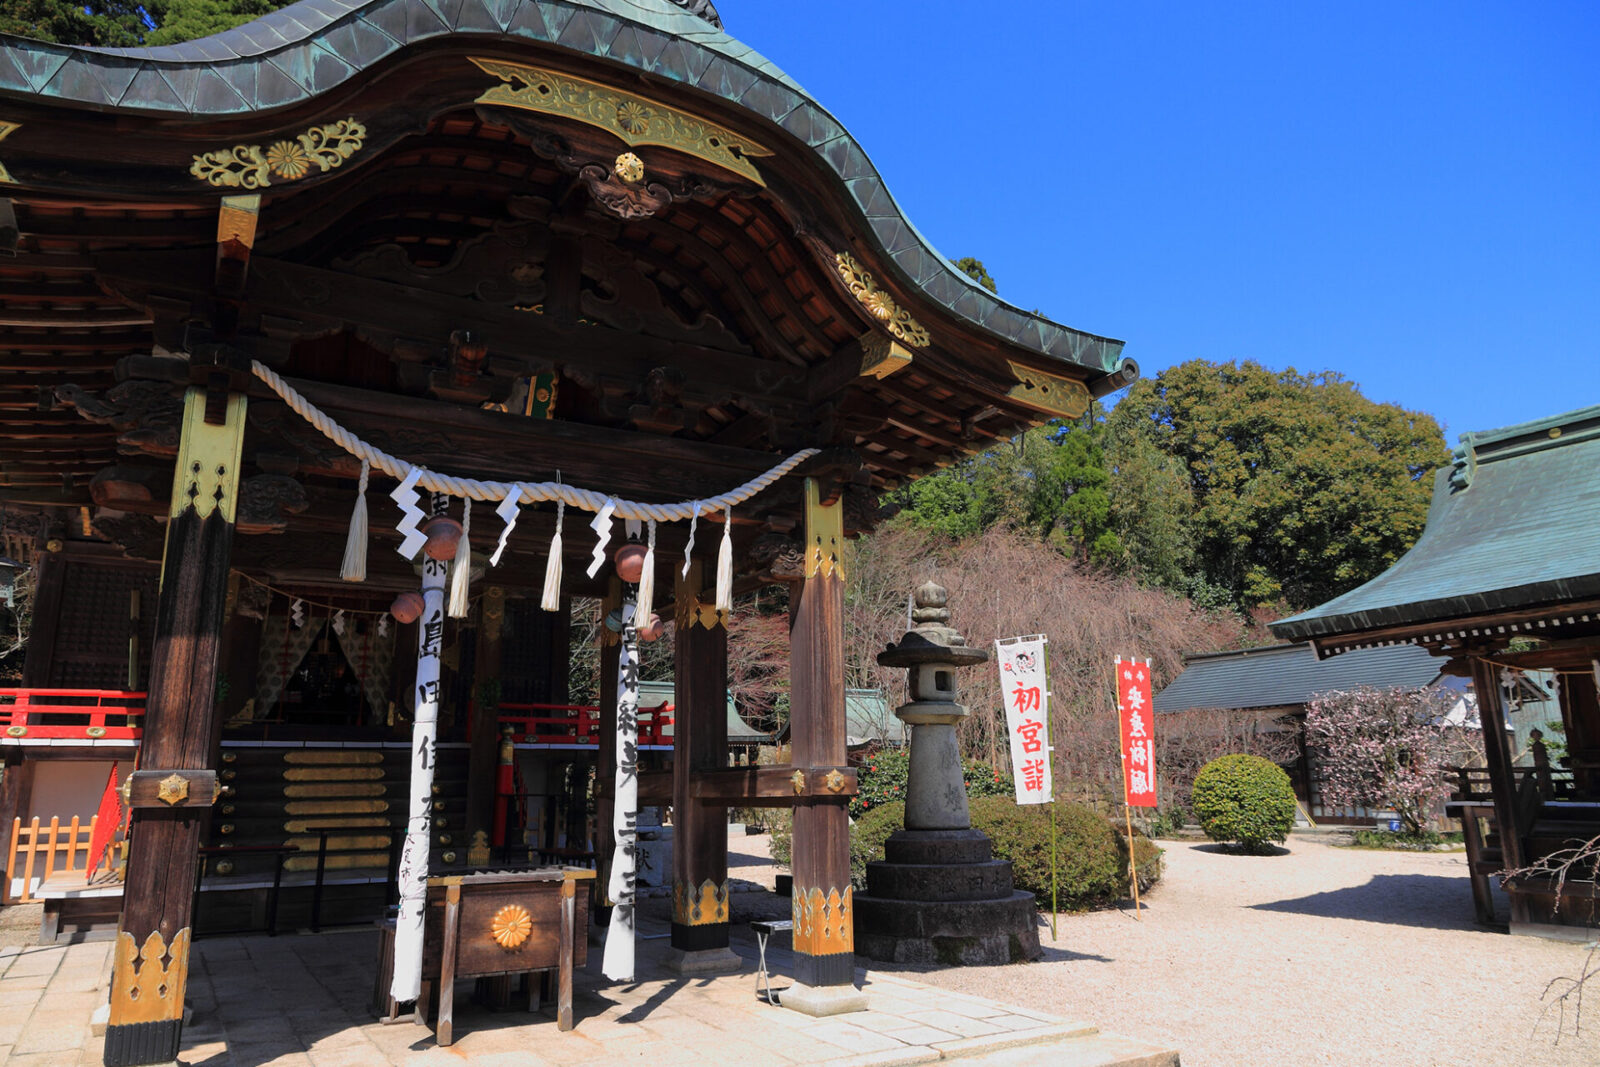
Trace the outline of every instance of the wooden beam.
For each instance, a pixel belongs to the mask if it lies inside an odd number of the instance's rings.
[[[729,768],[695,772],[690,795],[701,801],[732,806],[755,806],[788,807],[805,798],[848,798],[858,794],[859,786],[856,769],[846,766],[813,766],[774,765],[770,766]]]

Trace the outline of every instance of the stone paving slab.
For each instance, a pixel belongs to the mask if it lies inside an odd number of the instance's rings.
[[[733,941],[746,966],[738,975],[686,979],[660,970],[666,940],[640,941],[640,980],[630,984],[611,983],[598,974],[601,952],[591,949],[589,966],[574,977],[575,1031],[559,1032],[550,1002],[535,1011],[493,1012],[467,999],[473,983],[463,982],[455,1013],[456,1043],[439,1048],[430,1030],[409,1020],[383,1025],[369,1012],[377,955],[377,933],[369,928],[314,935],[203,939],[193,946],[188,1001],[194,1015],[185,1029],[181,1061],[194,1067],[451,1067],[467,1062],[486,1067],[596,1067],[729,1064],[738,1067],[886,1067],[994,1055],[1020,1045],[1052,1050],[1038,1062],[1096,1065],[1124,1062],[1085,1055],[1059,1059],[1055,1048],[1098,1035],[1095,1027],[921,984],[904,974],[857,970],[857,981],[867,995],[869,1011],[817,1019],[770,1004],[755,991],[755,940],[742,930]],[[89,1016],[109,995],[110,945],[90,943],[0,952],[0,1065],[7,1067],[88,1067],[99,1063],[104,1040],[90,1035]],[[793,965],[789,950],[769,946],[767,956],[780,995]],[[1125,1059],[1126,1067],[1177,1064],[1167,1059]],[[1128,1046],[1142,1055],[1160,1052],[1152,1046]]]

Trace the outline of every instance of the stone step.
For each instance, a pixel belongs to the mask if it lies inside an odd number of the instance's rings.
[[[1096,1032],[1038,1043],[986,1050],[976,1048],[969,1052],[952,1054],[952,1050],[945,1050],[941,1062],[950,1062],[969,1067],[1039,1067],[1047,1064],[1051,1067],[1180,1067],[1180,1054],[1178,1050],[1110,1033]]]

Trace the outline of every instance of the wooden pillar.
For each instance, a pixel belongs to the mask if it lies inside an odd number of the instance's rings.
[[[176,771],[201,771],[209,766],[220,739],[220,721],[214,707],[221,630],[226,598],[246,408],[245,395],[220,388],[214,379],[212,392],[198,386],[188,389],[166,534],[147,707],[142,738],[141,773],[164,779],[161,799],[144,806],[135,801],[123,908],[114,951],[109,1023],[105,1036],[104,1063],[109,1067],[165,1063],[175,1060],[179,1050],[191,935],[190,924],[197,854],[205,807],[174,797],[166,787]]]
[[[13,820],[23,816],[30,804],[33,773],[37,761],[24,759],[21,748],[9,748],[0,757],[0,879],[4,879],[4,873],[10,859],[9,850]],[[0,906],[10,902],[10,881],[0,881]]]
[[[842,503],[825,501],[820,480],[808,478],[805,483],[805,557],[803,581],[791,586],[790,651],[792,762],[796,767],[843,766],[847,763],[843,621]],[[792,857],[793,889],[792,906],[795,985],[782,995],[781,1004],[809,1014],[821,1015],[865,1009],[865,997],[854,989],[853,894],[850,879],[847,797],[807,795],[794,803]]]
[[[1474,655],[1471,661],[1472,677],[1485,746],[1486,761],[1502,856],[1502,869],[1517,869],[1526,865],[1516,819],[1517,805],[1511,753],[1506,733],[1498,666]],[[1529,916],[1526,898],[1512,890],[1510,894],[1511,921],[1526,922]]]
[[[471,689],[473,697],[470,736],[467,813],[469,863],[480,865],[477,851],[481,834],[485,845],[494,822],[501,738],[498,723],[498,707],[501,697],[502,634],[505,612],[505,591],[496,585],[485,588],[480,604]]]
[[[675,703],[672,787],[674,813],[671,948],[664,965],[681,974],[732,973],[742,968],[742,959],[729,949],[727,808],[696,801],[690,794],[693,773],[722,768],[726,764],[728,640],[727,620],[705,590],[701,564],[692,564],[688,576],[675,581]]]
[[[33,596],[33,611],[21,680],[25,688],[48,688],[51,684],[55,646],[63,602],[66,569],[68,564],[60,542],[52,540],[39,546],[38,573]],[[50,544],[57,545],[56,550],[49,549]]]

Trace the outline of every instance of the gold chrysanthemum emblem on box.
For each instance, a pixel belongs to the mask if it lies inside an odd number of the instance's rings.
[[[363,124],[351,117],[336,122],[312,127],[291,139],[278,140],[267,146],[243,144],[194,155],[190,173],[214,186],[251,189],[270,187],[274,176],[283,181],[300,180],[315,171],[321,173],[338,167],[363,146],[367,133]]]
[[[515,950],[527,941],[532,932],[532,921],[530,913],[524,906],[517,904],[509,904],[500,908],[494,915],[491,921],[491,935],[495,942],[508,951]]]

